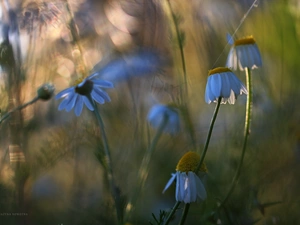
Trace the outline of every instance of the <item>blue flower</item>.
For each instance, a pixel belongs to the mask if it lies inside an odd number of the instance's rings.
[[[138,51],[124,56],[117,59],[113,60],[104,66],[99,63],[94,66],[93,71],[98,74],[101,79],[107,80],[113,82],[118,82],[129,79],[133,77],[137,77],[152,74],[158,72],[161,64],[161,60],[158,53],[156,51],[149,49],[143,49]]]
[[[180,128],[180,123],[179,114],[175,107],[165,105],[157,104],[152,107],[149,112],[147,118],[150,123],[154,128],[158,129],[164,121],[165,120],[167,120],[163,131],[167,133],[174,134],[178,133],[178,132]]]
[[[237,95],[241,95],[242,93],[246,94],[248,93],[245,87],[242,83],[229,68],[223,67],[219,67],[209,71],[209,75],[206,86],[205,95],[205,99],[206,103],[210,104],[212,102],[217,102],[217,101],[221,96],[222,98],[221,103],[226,104],[227,100],[229,104],[234,104],[237,97]]]
[[[92,111],[94,110],[94,106],[89,99],[90,98],[100,104],[104,104],[106,102],[110,102],[110,97],[106,92],[101,89],[104,88],[113,88],[113,84],[108,81],[98,79],[95,77],[99,74],[93,74],[85,79],[79,80],[77,85],[66,89],[62,91],[56,95],[56,99],[64,98],[59,105],[58,110],[65,110],[68,112],[74,108],[75,115],[78,116],[81,114],[84,103],[88,109]]]
[[[245,38],[236,40],[233,44],[228,55],[227,59],[226,66],[235,70],[239,69],[243,71],[246,67],[250,69],[254,69],[262,66],[262,62],[260,52],[256,43],[253,37],[251,36],[250,36]]]

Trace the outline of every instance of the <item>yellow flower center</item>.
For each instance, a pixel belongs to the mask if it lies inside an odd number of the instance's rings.
[[[188,152],[182,156],[182,157],[179,161],[176,167],[176,171],[184,172],[188,172],[190,171],[195,172],[200,161],[200,156],[198,153],[191,151]],[[207,169],[205,165],[206,164],[202,164],[200,170],[202,172],[206,172],[207,170]]]
[[[74,81],[72,86],[76,86],[81,83],[84,79],[85,78],[81,77],[79,78]]]
[[[234,42],[234,46],[243,45],[251,44],[255,44],[256,43],[253,37],[254,36],[249,36],[241,39],[239,39]]]
[[[216,68],[215,68],[211,70],[209,70],[208,74],[209,76],[217,73],[228,72],[232,72],[229,68],[225,67],[218,67]]]

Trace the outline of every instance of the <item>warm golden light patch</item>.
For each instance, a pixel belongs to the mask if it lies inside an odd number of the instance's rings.
[[[211,75],[224,72],[232,72],[229,68],[225,67],[219,67],[215,68],[211,70],[209,70],[208,75]]]
[[[190,151],[188,152],[182,156],[182,157],[179,161],[176,167],[176,171],[184,172],[195,171],[197,168],[198,164],[200,161],[200,155],[195,152]]]
[[[254,36],[249,36],[241,39],[239,39],[234,42],[234,46],[243,45],[251,44],[255,44],[256,43],[253,37]]]

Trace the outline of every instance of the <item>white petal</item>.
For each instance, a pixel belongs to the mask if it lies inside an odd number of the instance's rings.
[[[211,80],[210,85],[211,83],[211,88],[213,95],[217,98],[221,97],[221,91],[222,81],[220,75],[221,74],[214,74],[212,75],[211,76]]]
[[[228,99],[228,103],[231,104],[235,104],[236,98],[236,97],[235,93],[231,90],[231,93],[229,98]]]
[[[77,117],[80,116],[81,113],[83,108],[83,100],[82,96],[78,96],[76,104],[74,109],[75,113],[75,114]]]
[[[55,98],[57,99],[66,97],[70,94],[75,92],[74,89],[74,87],[69,87],[71,88],[68,88],[58,93]]]
[[[186,200],[187,200],[189,201],[184,203],[196,202],[197,198],[197,187],[196,183],[197,175],[193,172],[188,172],[188,193],[189,191],[188,196],[190,198],[186,198]]]
[[[205,200],[207,197],[206,189],[205,188],[201,180],[198,176],[195,175],[195,179],[197,190],[197,195],[201,200]]]
[[[66,111],[68,112],[72,110],[72,109],[75,105],[77,100],[78,94],[74,94],[73,96],[72,94],[72,99],[71,97],[68,103],[65,108]]]
[[[89,110],[92,111],[94,110],[94,107],[93,106],[89,100],[86,96],[82,96],[84,101],[84,103]]]
[[[165,187],[162,193],[163,193],[169,188],[176,178],[176,172],[174,175],[172,172],[171,177]]]
[[[221,96],[225,98],[228,98],[230,96],[231,84],[228,76],[232,75],[227,73],[222,73],[221,78],[222,76],[222,81]]]

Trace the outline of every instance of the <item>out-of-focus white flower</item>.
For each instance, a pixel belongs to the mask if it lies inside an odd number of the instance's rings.
[[[154,128],[158,129],[161,125],[161,124],[165,122],[166,123],[164,128],[163,131],[167,133],[173,134],[173,135],[179,132],[180,126],[180,121],[179,114],[177,110],[174,106],[170,106],[158,104],[152,107],[149,112],[147,118],[150,123]]]
[[[205,101],[209,104],[212,102],[217,102],[217,101],[220,97],[222,98],[221,103],[224,104],[228,101],[229,104],[234,104],[237,97],[239,95],[248,93],[245,87],[242,83],[229,68],[225,67],[219,67],[209,71],[209,75],[206,86],[205,95]]]
[[[243,71],[246,67],[250,69],[254,69],[262,66],[262,62],[260,52],[256,43],[253,37],[249,35],[249,37],[244,38],[234,41],[227,58],[226,66],[235,70],[239,69]]]
[[[195,152],[190,151],[185,154],[179,161],[176,168],[176,173],[171,175],[172,176],[164,188],[163,193],[169,188],[172,183],[176,180],[176,191],[175,195],[176,201],[187,203],[196,202],[197,199],[204,200],[206,199],[207,195],[205,188],[202,182],[195,172],[200,161],[200,155]],[[206,168],[203,164],[200,170],[206,173]]]
[[[99,104],[103,104],[106,102],[110,102],[110,97],[106,92],[101,89],[104,88],[113,88],[113,84],[109,81],[101,80],[97,78],[98,74],[94,74],[86,78],[78,80],[76,85],[73,86],[62,91],[56,95],[56,99],[63,98],[65,99],[59,104],[58,110],[64,110],[64,109],[68,112],[74,108],[75,114],[77,116],[81,115],[84,103],[88,109],[92,111],[94,110],[94,106],[92,104],[89,99],[90,98],[94,100]]]

